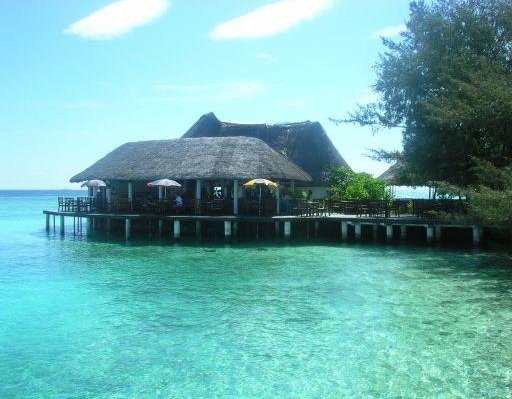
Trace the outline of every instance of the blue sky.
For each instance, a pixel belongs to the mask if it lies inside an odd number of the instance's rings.
[[[389,166],[364,157],[369,148],[399,149],[401,145],[400,131],[383,132],[373,136],[371,129],[330,123],[329,117],[343,117],[358,104],[374,99],[370,86],[375,78],[373,66],[384,49],[379,36],[395,36],[408,17],[408,0],[171,0],[82,0],[0,1],[0,48],[2,52],[0,108],[0,189],[23,188],[77,188],[69,179],[123,142],[180,137],[202,114],[212,111],[222,120],[236,122],[273,123],[312,120],[321,122],[341,154],[355,170],[379,174]]]

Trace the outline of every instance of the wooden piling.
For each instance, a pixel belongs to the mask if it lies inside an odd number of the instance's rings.
[[[195,232],[196,238],[200,238],[201,234],[201,221],[196,221],[195,224]]]
[[[50,214],[46,214],[45,217],[46,215],[46,231],[49,232],[50,230]]]
[[[125,219],[125,239],[128,240],[130,239],[131,235],[131,219]]]
[[[224,220],[224,234],[225,238],[231,238],[232,234],[232,226],[231,221],[226,220],[225,222]]]
[[[341,230],[342,240],[345,241],[348,239],[348,226],[347,222],[341,222]]]
[[[387,241],[392,241],[393,239],[393,225],[386,225],[386,237]]]
[[[376,223],[372,225],[372,238],[375,242],[376,241],[378,240],[378,229],[379,225]]]
[[[60,234],[63,235],[65,234],[65,217],[62,215],[61,214],[59,218],[60,226]]]
[[[407,226],[405,225],[401,225],[400,228],[400,236],[401,240],[406,240],[407,238]]]
[[[481,243],[482,234],[482,230],[481,228],[477,226],[473,226],[473,230],[472,228],[473,234],[473,243],[475,246],[479,246]]]
[[[181,230],[180,221],[178,220],[174,220],[173,225],[173,235],[175,239],[179,239],[181,234]]]
[[[354,224],[355,230],[355,238],[356,240],[360,240],[362,235],[361,233],[362,229],[361,227],[361,223],[356,223]]]
[[[428,244],[432,244],[434,237],[434,230],[433,226],[426,226],[426,230],[427,242]]]
[[[287,240],[288,239],[291,237],[291,222],[289,221],[285,221],[284,224],[284,236]]]
[[[441,226],[436,226],[435,229],[435,238],[436,242],[440,242],[442,238],[442,230]]]

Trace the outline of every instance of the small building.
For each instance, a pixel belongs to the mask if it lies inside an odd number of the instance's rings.
[[[272,124],[244,124],[225,122],[220,121],[212,112],[202,116],[182,137],[187,138],[210,137],[226,137],[241,136],[258,138],[297,165],[312,177],[311,182],[303,181],[298,184],[302,191],[312,190],[312,198],[325,198],[330,172],[333,168],[341,166],[349,166],[333,144],[320,123],[307,121],[296,123]]]
[[[196,207],[199,202],[211,203],[217,209],[205,209],[212,211],[216,210],[237,215],[242,205],[250,206],[250,199],[254,197],[254,193],[244,191],[241,186],[245,181],[256,178],[265,178],[279,183],[280,187],[292,188],[296,182],[306,183],[312,181],[311,176],[301,168],[261,140],[251,137],[204,137],[167,140],[146,141],[127,143],[119,147],[91,166],[70,179],[71,183],[95,179],[107,181],[103,202],[115,212],[117,207],[129,207],[133,210],[133,206],[154,194],[154,190],[147,187],[147,183],[154,180],[165,178],[176,180],[182,184],[181,194],[194,206],[194,213],[200,213]],[[280,195],[279,190],[266,196],[273,199],[275,207],[270,213],[279,213],[279,201]]]

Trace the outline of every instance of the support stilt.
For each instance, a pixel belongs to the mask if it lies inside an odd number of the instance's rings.
[[[158,234],[160,238],[162,237],[163,227],[163,221],[164,220],[160,219],[158,221]]]
[[[44,215],[46,216],[46,231],[49,232],[50,230],[50,215],[48,214]]]
[[[125,239],[128,240],[130,239],[131,235],[131,219],[125,219]]]
[[[65,219],[63,215],[61,215],[59,219],[60,225],[60,234],[63,235],[65,234]]]
[[[401,225],[400,228],[400,234],[401,240],[406,240],[407,238],[407,226],[405,225]]]
[[[387,241],[392,241],[393,239],[393,225],[386,225],[386,237]]]
[[[361,235],[362,228],[361,230],[361,225],[360,223],[356,223],[354,224],[355,230],[355,239],[360,241],[362,233]]]
[[[284,236],[287,240],[288,239],[291,237],[291,222],[289,221],[285,221],[284,224]]]
[[[275,236],[278,237],[280,236],[280,222],[275,222]]]
[[[200,238],[201,234],[201,221],[196,221],[195,226],[195,230],[196,238]]]
[[[341,222],[341,230],[342,240],[345,241],[348,239],[348,224],[345,222]]]
[[[173,235],[175,239],[179,239],[181,235],[181,228],[180,221],[178,220],[174,220],[173,225]]]
[[[433,242],[434,236],[434,230],[433,226],[426,226],[427,243],[431,244]]]
[[[378,229],[379,225],[375,223],[375,224],[372,225],[372,239],[375,241],[379,240],[378,239]]]
[[[314,223],[314,228],[315,238],[318,238],[319,228],[319,222],[317,219]]]
[[[440,242],[442,238],[442,230],[441,226],[436,226],[435,229],[435,238],[436,242]]]
[[[479,246],[481,244],[482,232],[482,228],[475,226],[473,228],[473,243],[475,246]]]
[[[224,221],[224,232],[225,238],[231,238],[232,234],[232,225],[231,221]]]

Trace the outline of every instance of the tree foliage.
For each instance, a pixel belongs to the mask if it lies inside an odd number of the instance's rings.
[[[483,160],[498,168],[512,164],[512,2],[508,0],[434,0],[431,5],[422,0],[410,3],[410,18],[405,31],[397,41],[383,39],[386,49],[376,66],[377,80],[373,88],[380,96],[380,101],[361,107],[345,121],[371,126],[375,129],[397,127],[403,128],[403,152],[376,151],[375,156],[380,159],[400,161],[402,177],[410,184],[422,184],[433,181],[444,181],[462,186],[473,184],[478,180],[474,171],[475,159]]]
[[[382,200],[391,199],[390,192],[385,182],[372,176],[367,173],[357,173],[346,167],[340,167],[332,170],[330,177],[329,198],[336,200],[369,199]]]

